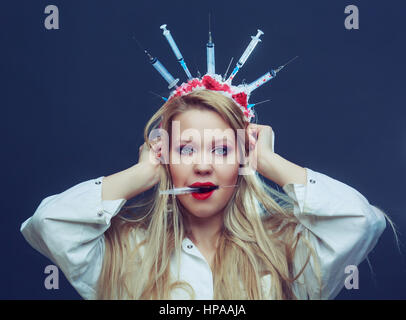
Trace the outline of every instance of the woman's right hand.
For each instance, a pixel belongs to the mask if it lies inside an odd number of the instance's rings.
[[[151,188],[159,182],[161,174],[160,171],[164,169],[161,164],[164,163],[163,156],[162,145],[161,141],[156,140],[152,142],[152,148],[149,148],[148,144],[146,143],[139,147],[139,159],[137,164],[127,169],[111,175],[103,179],[102,194],[102,200],[108,200],[121,199],[123,198],[128,200],[145,191]]]
[[[152,145],[151,149],[145,141],[139,148],[139,155],[138,166],[142,168],[144,172],[149,178],[150,183],[149,186],[150,188],[160,181],[160,171],[162,167],[163,160],[162,141],[158,139],[152,140]]]

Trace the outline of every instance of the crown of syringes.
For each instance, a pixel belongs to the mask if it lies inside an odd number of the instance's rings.
[[[240,108],[244,114],[246,122],[250,122],[254,117],[253,107],[259,103],[247,103],[252,92],[272,79],[276,77],[277,73],[293,60],[297,58],[297,56],[275,69],[271,69],[263,75],[250,83],[243,83],[236,86],[231,84],[236,75],[246,62],[259,42],[263,41],[259,38],[265,33],[258,28],[256,36],[251,36],[251,40],[235,66],[229,77],[226,79],[228,68],[224,76],[215,73],[215,64],[214,45],[210,28],[210,20],[209,23],[209,38],[206,45],[207,65],[207,73],[202,77],[193,78],[181,53],[166,24],[162,24],[160,27],[172,50],[177,60],[186,74],[187,81],[178,86],[179,79],[173,77],[157,58],[152,56],[145,48],[144,51],[147,55],[150,62],[153,66],[166,81],[168,84],[168,89],[172,90],[168,98],[159,96],[165,101],[188,94],[194,91],[203,89],[216,91],[232,99]]]

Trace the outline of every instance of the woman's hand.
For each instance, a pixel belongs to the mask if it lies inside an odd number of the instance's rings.
[[[157,140],[152,141],[152,146],[151,150],[145,142],[139,149],[139,159],[137,164],[132,166],[129,168],[114,174],[108,176],[103,179],[102,192],[102,199],[107,200],[124,199],[128,200],[151,188],[159,182],[161,174],[160,172],[163,168],[160,163],[163,162],[162,153],[162,143]]]
[[[250,153],[249,158],[250,167],[257,171],[262,175],[282,187],[289,183],[306,184],[307,178],[307,174],[306,169],[287,160],[274,152],[274,142],[275,134],[270,126],[254,124],[249,124],[247,127],[247,131],[249,138]]]
[[[262,175],[266,176],[267,167],[267,163],[270,158],[274,155],[274,142],[275,134],[270,126],[255,124],[249,124],[246,129],[248,134],[249,140],[249,162],[251,167]]]
[[[163,158],[162,141],[158,139],[152,140],[152,148],[149,148],[148,144],[145,141],[144,144],[139,147],[139,155],[138,166],[143,168],[143,170],[148,177],[150,182],[149,187],[154,186],[160,179],[160,175],[161,163],[163,162]]]

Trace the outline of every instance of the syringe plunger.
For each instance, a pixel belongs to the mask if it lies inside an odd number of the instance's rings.
[[[262,41],[259,38],[264,32],[258,29],[257,31],[257,35],[255,36],[251,36],[252,40],[250,42],[248,46],[237,63],[236,66],[231,74],[227,80],[227,82],[231,83],[231,82],[237,73],[242,67],[245,63],[258,43],[258,42]]]
[[[262,41],[258,38],[265,33],[258,29],[257,31],[257,35],[251,37],[252,39],[247,48],[246,49],[238,62],[239,66],[242,67],[245,63],[248,58],[258,43],[258,42]]]
[[[163,34],[166,38],[169,44],[177,59],[177,60],[181,65],[187,75],[188,79],[192,79],[191,73],[190,72],[187,67],[182,55],[171,34],[169,30],[166,29],[167,26],[168,25],[164,24],[159,27],[163,30]]]
[[[161,28],[163,30],[163,34],[166,38],[177,59],[179,60],[183,59],[183,58],[169,30],[166,29],[167,24],[164,24],[160,26],[160,30]]]

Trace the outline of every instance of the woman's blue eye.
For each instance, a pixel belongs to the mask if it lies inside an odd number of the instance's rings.
[[[187,151],[189,150],[195,150],[192,147],[188,146],[181,146],[178,148],[178,152],[185,155],[189,155],[191,153]],[[219,154],[220,153],[216,153],[223,156],[227,155],[228,149],[226,146],[222,146],[224,147],[220,147],[212,150],[221,150],[223,151]]]
[[[192,149],[194,149],[189,146],[182,146],[180,147],[179,148],[179,153],[184,154],[190,154],[188,153],[184,153],[184,150]]]
[[[227,155],[228,150],[229,149],[225,146],[217,148],[214,150],[223,150],[223,154],[222,152],[220,155]]]

